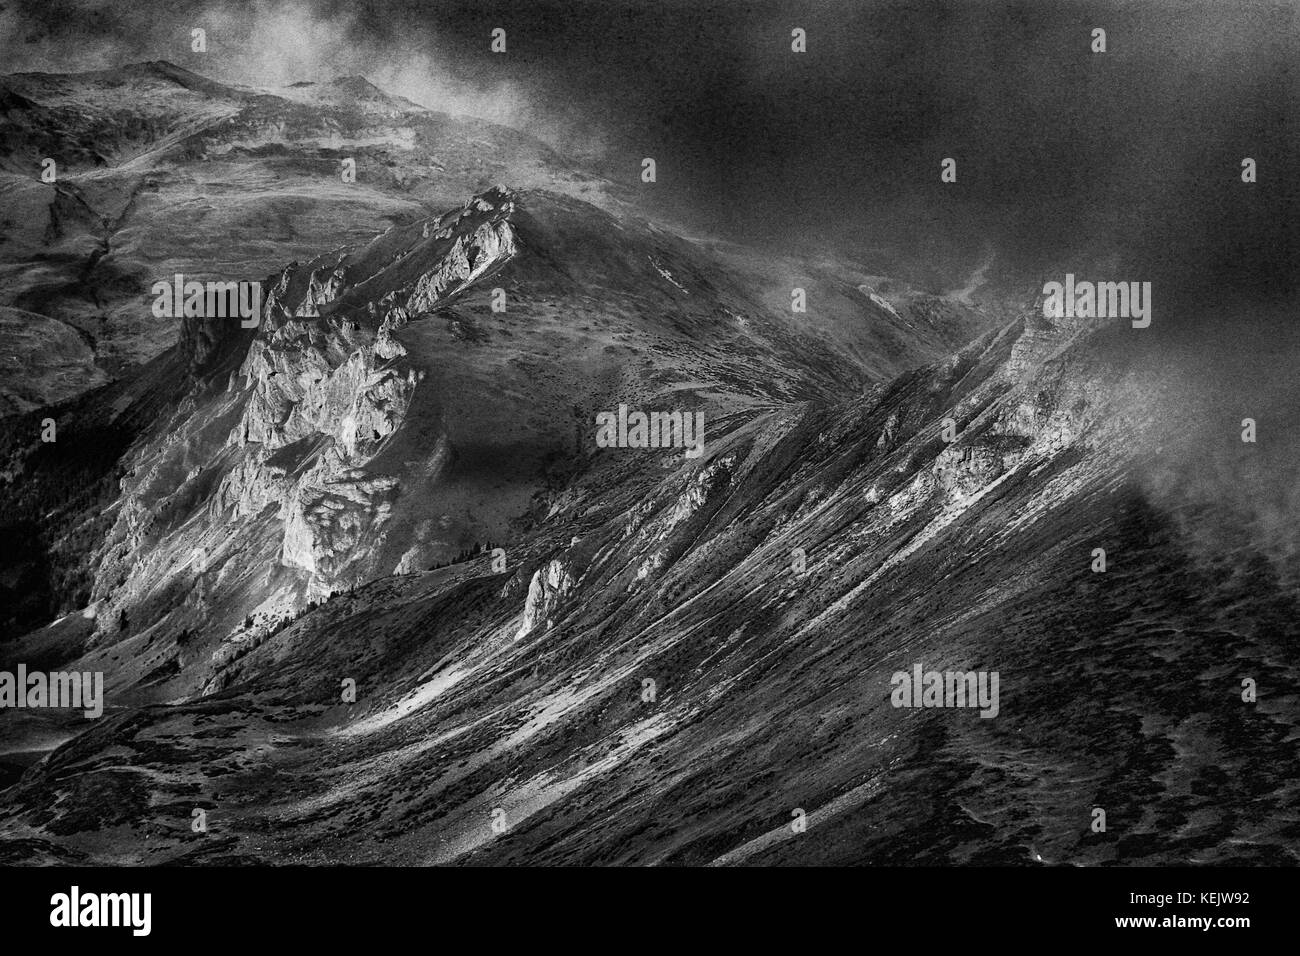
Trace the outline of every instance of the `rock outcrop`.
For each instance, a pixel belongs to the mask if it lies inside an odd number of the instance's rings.
[[[550,628],[554,623],[554,616],[561,603],[573,588],[575,582],[564,563],[558,559],[554,559],[534,572],[529,585],[522,618],[517,636],[523,637],[539,627]]]
[[[120,608],[154,605],[154,615],[167,613],[168,578],[196,546],[221,538],[213,552],[217,580],[235,588],[239,569],[276,565],[300,574],[262,587],[268,625],[333,592],[393,569],[374,566],[374,543],[382,539],[401,485],[399,475],[371,468],[376,457],[400,434],[426,370],[411,363],[399,336],[412,317],[435,310],[506,263],[517,251],[511,220],[517,198],[511,191],[497,186],[450,215],[383,234],[368,247],[286,267],[271,285],[255,335],[240,336],[237,321],[208,319],[190,322],[183,343],[193,367],[212,373],[220,356],[243,342],[243,360],[231,365],[225,393],[200,409],[190,402],[178,411],[177,428],[135,451],[113,528],[103,549],[93,595],[115,622]],[[435,430],[426,456],[435,461],[447,458],[445,436]]]

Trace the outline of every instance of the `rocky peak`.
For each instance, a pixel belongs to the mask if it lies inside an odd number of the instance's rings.
[[[568,569],[560,559],[554,559],[533,573],[530,583],[518,635],[522,637],[538,627],[550,628],[561,603],[575,584]]]
[[[348,585],[394,569],[373,567],[374,543],[385,536],[400,478],[371,464],[404,424],[425,370],[411,361],[399,335],[408,322],[436,309],[503,265],[518,252],[510,220],[518,198],[505,187],[494,187],[445,216],[389,230],[362,248],[332,252],[305,263],[291,263],[263,287],[267,289],[260,327],[248,331],[230,319],[186,320],[179,348],[194,370],[215,382],[225,369],[225,395],[216,395],[173,432],[148,443],[137,452],[114,527],[104,547],[94,596],[114,609],[130,607],[133,618],[145,622],[135,608],[175,586],[169,582],[201,543],[214,540],[204,577],[220,587],[248,589],[250,568],[267,569],[259,587],[268,622]],[[450,453],[436,421],[427,423],[434,448],[417,451],[438,460]]]

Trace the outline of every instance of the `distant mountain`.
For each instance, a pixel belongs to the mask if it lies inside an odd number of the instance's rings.
[[[0,79],[6,133],[0,140],[0,305],[37,314],[71,328],[89,344],[96,365],[114,378],[174,343],[177,328],[154,318],[148,308],[151,283],[179,272],[202,279],[256,280],[289,262],[366,240],[390,225],[441,213],[497,182],[554,190],[604,202],[608,184],[576,169],[539,141],[507,128],[438,113],[380,91],[359,76],[292,88],[277,94],[217,84],[166,62],[153,62],[110,71],[68,75],[16,74]],[[44,393],[0,362],[0,414],[67,398],[63,386]],[[40,180],[43,159],[54,159],[58,177],[53,185]],[[356,160],[356,182],[342,182],[344,158]]]

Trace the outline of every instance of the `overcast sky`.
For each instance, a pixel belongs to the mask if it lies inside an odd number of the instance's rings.
[[[10,69],[76,70],[164,58],[223,80],[267,84],[358,73],[434,108],[471,112],[526,129],[634,184],[642,156],[656,157],[659,179],[652,198],[665,212],[705,229],[768,245],[905,243],[933,254],[975,256],[986,241],[1025,272],[1114,253],[1130,278],[1162,282],[1165,297],[1294,298],[1296,290],[1296,7],[1290,3],[868,2],[745,3],[698,0],[529,0],[525,2],[388,0],[193,3],[139,0],[109,6],[98,0],[11,0],[0,15],[1,56]],[[210,47],[205,57],[189,52],[189,29],[206,28]],[[1259,163],[1259,183],[1242,185],[1239,161],[1249,155]],[[488,37],[495,26],[507,30],[507,55],[491,54]],[[957,159],[958,183],[940,183],[940,160]],[[791,53],[790,30],[806,29],[808,53]],[[1105,28],[1108,53],[1090,51],[1092,28]]]

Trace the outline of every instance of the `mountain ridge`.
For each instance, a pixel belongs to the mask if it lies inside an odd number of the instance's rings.
[[[13,172],[0,188],[43,212],[6,236],[5,276],[23,275],[5,306],[85,332],[102,366],[116,317],[135,316],[150,272],[255,277],[265,289],[259,326],[197,315],[141,332],[102,385],[2,419],[0,522],[16,541],[2,578],[14,600],[0,662],[104,672],[108,704],[102,721],[29,710],[0,728],[0,859],[17,863],[922,864],[1294,863],[1295,668],[1287,662],[1300,580],[1284,536],[1285,496],[1249,511],[1223,493],[1222,475],[1265,483],[1236,430],[1209,415],[1212,399],[1157,340],[1123,324],[1045,318],[1039,303],[969,306],[975,276],[958,295],[928,291],[861,261],[773,256],[680,235],[511,136],[480,141],[483,126],[401,115],[345,81],[339,106],[255,95],[233,114],[209,96],[114,123],[121,167],[77,170],[53,191]],[[919,665],[1001,674],[999,714],[893,706],[890,676]],[[598,447],[596,416],[622,407],[703,415],[704,447]],[[105,119],[94,105],[73,117],[14,92],[29,124],[6,159]],[[365,186],[350,192],[333,165],[354,149]],[[139,74],[194,92],[162,64]],[[1242,676],[1260,681],[1260,705],[1240,699]],[[1093,808],[1106,808],[1113,832],[1091,830]],[[67,81],[66,99],[108,95]],[[790,290],[801,282],[812,306],[797,313]],[[55,418],[58,442],[39,441],[44,416]],[[190,829],[194,809],[206,811],[209,832]]]

